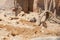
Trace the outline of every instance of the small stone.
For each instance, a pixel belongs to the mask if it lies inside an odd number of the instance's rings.
[[[31,22],[36,22],[36,19],[34,18],[29,21]]]

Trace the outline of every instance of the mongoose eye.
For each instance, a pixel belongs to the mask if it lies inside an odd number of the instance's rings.
[[[1,19],[0,19],[1,22],[3,20]]]
[[[25,14],[22,14],[23,17]]]
[[[3,15],[6,17],[7,17],[7,15]]]

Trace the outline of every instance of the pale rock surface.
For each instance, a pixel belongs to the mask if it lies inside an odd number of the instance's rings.
[[[0,9],[4,9],[8,10],[13,8],[14,6],[14,0],[0,0]]]

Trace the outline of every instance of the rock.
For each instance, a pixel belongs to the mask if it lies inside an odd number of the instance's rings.
[[[14,6],[14,0],[0,0],[0,9],[7,9],[5,10],[12,9]]]

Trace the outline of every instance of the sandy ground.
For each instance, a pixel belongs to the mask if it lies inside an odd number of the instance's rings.
[[[0,39],[3,40],[1,39],[12,40],[21,40],[19,39],[24,40],[31,40],[29,39],[34,40],[36,39],[37,40],[39,39],[39,37],[44,37],[57,36],[55,37],[60,36],[60,25],[56,23],[51,23],[48,21],[46,21],[47,25],[47,28],[45,28],[45,27],[41,25],[42,26],[37,26],[35,23],[27,21],[28,20],[17,18],[19,17],[15,17],[12,13],[13,12],[9,10],[8,12],[6,11],[1,10],[0,13],[0,18],[1,16],[0,21],[0,28],[2,28],[0,31],[0,32],[2,36],[0,36]],[[10,19],[13,18],[15,19]],[[9,35],[9,36],[8,37],[8,35]],[[3,37],[3,38],[2,39],[2,37]],[[5,37],[6,37],[6,38],[5,39]],[[47,39],[47,38],[46,37],[46,39]],[[52,39],[53,39],[53,38],[52,37]],[[43,39],[43,40],[44,40],[45,39]],[[42,38],[41,38],[41,39],[42,39]]]

